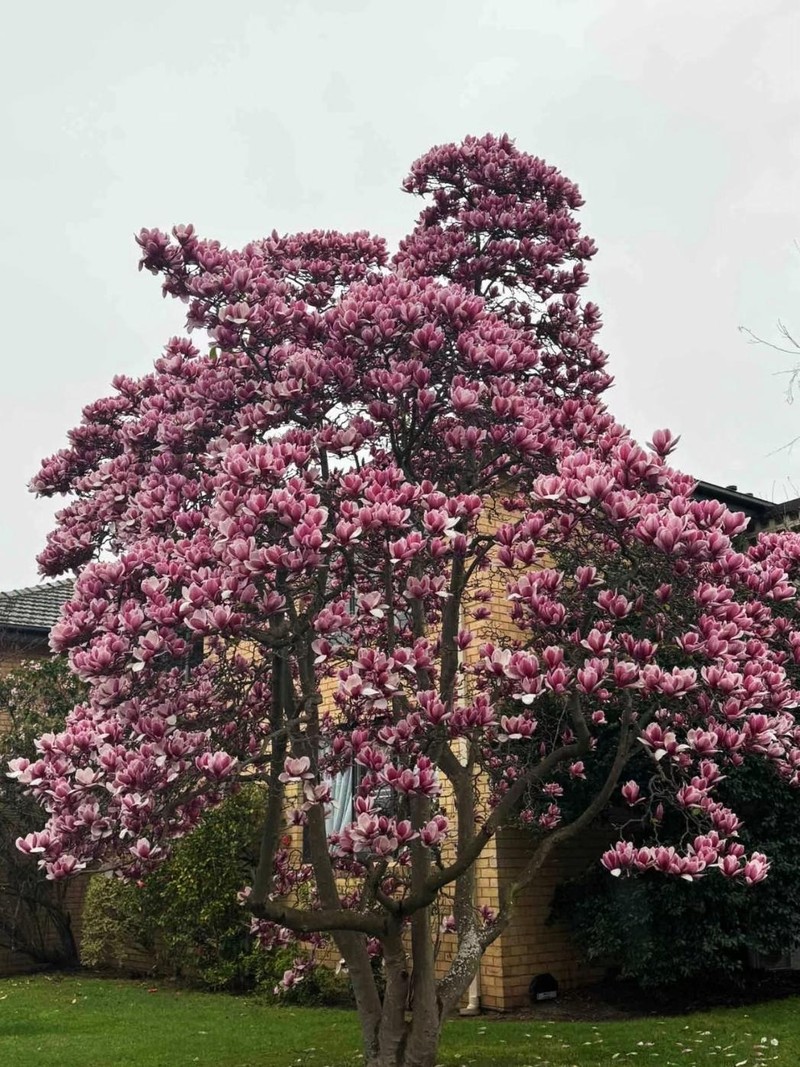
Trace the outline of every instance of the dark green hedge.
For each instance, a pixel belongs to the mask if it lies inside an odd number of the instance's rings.
[[[772,863],[767,880],[750,888],[739,880],[727,880],[714,870],[692,882],[651,872],[628,878],[613,878],[597,863],[580,880],[561,887],[556,896],[553,914],[570,922],[576,942],[589,960],[606,964],[622,976],[634,979],[643,988],[665,987],[679,983],[743,979],[752,952],[776,953],[800,940],[800,793],[783,782],[763,760],[753,759],[730,771],[718,795],[746,821],[740,835],[745,848],[765,852]],[[648,840],[642,827],[642,841]]]

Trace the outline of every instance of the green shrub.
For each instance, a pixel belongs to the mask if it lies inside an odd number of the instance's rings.
[[[249,914],[237,901],[237,893],[251,880],[256,845],[257,815],[261,803],[257,787],[251,787],[228,799],[221,807],[209,812],[195,831],[177,843],[171,857],[142,883],[131,883],[99,876],[92,879],[85,906],[81,958],[88,965],[123,963],[131,949],[150,953],[159,972],[193,981],[209,989],[247,989],[260,981],[261,957],[249,933]]]
[[[132,951],[149,953],[158,972],[208,989],[238,992],[257,988],[272,991],[298,953],[293,949],[265,953],[250,934],[250,913],[236,900],[239,891],[252,881],[263,798],[258,786],[245,788],[206,815],[199,827],[177,844],[171,857],[142,883],[132,884],[115,878],[95,877],[91,882],[85,907],[81,958],[88,965],[113,965],[116,959],[125,967]],[[321,966],[310,971],[299,984],[283,996],[291,1002],[305,1004],[342,1004],[350,1001],[349,979]]]
[[[208,814],[197,829],[178,843],[170,860],[147,879],[140,893],[143,908],[155,924],[160,970],[168,969],[177,975],[199,981],[203,986],[214,989],[246,989],[257,983],[259,964],[249,932],[250,915],[237,900],[237,892],[252,881],[257,845],[258,817],[264,805],[258,786],[245,789]]]
[[[724,879],[715,870],[692,882],[651,872],[629,878],[612,878],[597,862],[581,879],[558,889],[553,914],[571,924],[576,943],[588,960],[611,967],[623,977],[634,979],[642,988],[668,987],[679,982],[697,985],[708,981],[743,980],[751,952],[774,953],[800,941],[800,874],[796,863],[800,847],[800,795],[758,759],[731,770],[718,795],[746,820],[740,838],[748,851],[755,848],[766,853],[772,865],[767,880],[749,888],[739,880]]]
[[[136,887],[117,878],[96,875],[90,880],[84,903],[80,958],[85,966],[124,966],[131,950],[145,954],[154,953],[155,926],[142,906],[142,893]]]

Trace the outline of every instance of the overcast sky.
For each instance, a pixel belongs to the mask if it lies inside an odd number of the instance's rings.
[[[779,318],[800,334],[800,201],[800,6],[796,0],[413,0],[392,4],[354,0],[138,1],[134,4],[41,2],[15,5],[5,14],[0,67],[3,343],[0,590],[30,584],[54,508],[25,490],[41,458],[61,447],[83,404],[107,393],[114,373],[145,373],[166,339],[183,328],[183,306],[161,300],[158,280],[136,271],[135,230],[192,221],[201,234],[235,246],[271,231],[368,228],[395,243],[412,224],[420,204],[398,188],[409,164],[433,144],[503,130],[579,183],[586,201],[582,225],[598,242],[588,293],[605,312],[604,341],[617,382],[608,404],[641,440],[665,424],[684,436],[677,463],[697,476],[778,500],[800,495],[800,449],[778,451],[800,432],[800,408],[783,400],[791,358],[745,343],[739,325],[774,339]]]

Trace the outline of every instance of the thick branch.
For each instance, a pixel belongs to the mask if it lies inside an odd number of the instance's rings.
[[[254,879],[252,898],[254,902],[263,901],[267,896],[274,871],[274,863],[283,822],[285,788],[280,780],[287,748],[286,740],[284,736],[281,740],[274,739],[271,748],[266,811],[261,837],[258,863]],[[273,665],[270,722],[271,733],[279,731],[282,724],[283,712],[283,673],[289,669],[281,655],[276,654],[273,658]]]
[[[554,750],[524,777],[520,777],[506,793],[471,840],[463,844],[455,861],[449,866],[431,873],[424,887],[411,893],[402,906],[402,913],[408,915],[430,904],[442,888],[459,878],[477,859],[492,837],[510,815],[530,784],[550,774],[555,766],[568,759],[573,759],[585,753],[587,746],[576,742]]]
[[[381,937],[386,933],[387,921],[377,914],[366,914],[342,908],[325,908],[317,910],[307,910],[295,908],[282,901],[265,901],[251,906],[251,910],[256,917],[280,924],[294,931],[303,933],[344,931],[362,934],[372,937]]]

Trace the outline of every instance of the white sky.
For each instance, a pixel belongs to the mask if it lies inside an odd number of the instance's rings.
[[[608,397],[612,410],[643,440],[664,424],[684,435],[677,464],[700,477],[778,500],[800,495],[800,449],[777,451],[800,433],[800,411],[783,400],[790,358],[745,343],[738,325],[774,338],[779,317],[799,333],[800,7],[796,0],[415,0],[390,4],[364,0],[138,1],[134,4],[43,1],[6,10],[0,68],[0,225],[4,336],[2,359],[0,590],[31,583],[53,508],[25,491],[41,457],[61,447],[83,404],[108,393],[113,373],[143,374],[167,338],[182,329],[183,306],[161,300],[157,279],[137,273],[133,231],[193,221],[201,234],[235,246],[271,231],[368,228],[395,241],[411,227],[420,204],[398,190],[409,164],[432,145],[490,131],[511,133],[521,148],[542,156],[579,183],[587,203],[582,224],[600,245],[587,294],[605,311],[603,340],[618,384]]]

